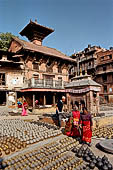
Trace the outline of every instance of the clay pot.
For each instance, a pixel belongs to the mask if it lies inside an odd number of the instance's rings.
[[[88,155],[86,153],[83,155],[84,161]]]
[[[103,160],[98,156],[96,160],[98,161],[96,162],[101,162]]]
[[[97,163],[96,159],[92,159],[92,161],[95,165]]]
[[[18,143],[17,149],[21,149],[21,145],[19,144]]]
[[[95,165],[92,161],[89,165],[90,168],[93,169],[95,168]]]
[[[102,168],[102,170],[108,170],[108,167],[105,165],[103,165]]]
[[[5,152],[6,155],[10,154],[10,150],[8,148]]]
[[[89,152],[88,156],[89,154],[89,157],[92,157],[94,154],[91,152]]]
[[[82,152],[79,151],[77,154],[77,155],[80,159],[82,156]]]
[[[113,167],[112,164],[108,163],[108,165],[107,165],[109,170],[112,170]]]
[[[90,157],[88,156],[84,159],[88,162],[90,162]]]
[[[107,160],[108,162],[108,158],[104,155],[102,158],[102,162],[103,161]]]
[[[96,156],[94,155],[92,155],[91,158],[92,160],[96,160]]]
[[[101,169],[103,165],[104,164],[100,161],[97,162],[97,166],[100,170]]]
[[[15,151],[15,147],[12,147],[11,150],[11,152],[14,152]]]

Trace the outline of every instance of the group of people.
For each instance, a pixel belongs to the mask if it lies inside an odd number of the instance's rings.
[[[85,104],[82,105],[82,110],[81,114],[79,110],[79,106],[78,102],[75,102],[73,106],[73,109],[71,115],[66,123],[65,130],[65,134],[68,136],[74,137],[78,137],[80,138],[82,143],[86,143],[90,146],[91,146],[91,142],[92,132],[93,124],[91,114],[90,114],[85,106]],[[63,107],[65,100],[65,96],[63,96],[61,100],[57,103],[56,111],[56,115],[58,120],[58,125],[60,129],[61,127],[62,114]],[[18,106],[18,108],[22,108],[22,112],[21,116],[26,116],[28,115],[27,111],[28,107],[28,105],[25,99],[24,99],[22,103],[22,100],[18,100],[17,104]],[[38,104],[38,101],[36,101],[36,104]]]
[[[80,138],[82,143],[85,144],[85,143],[89,145],[90,146],[91,146],[91,142],[92,132],[93,124],[91,114],[90,114],[85,106],[85,104],[82,105],[82,112],[79,111],[79,105],[76,101],[73,106],[73,109],[70,117],[66,123],[65,130],[65,134],[68,136],[74,137],[78,137]],[[60,112],[62,112],[63,104],[64,100],[65,102],[65,97],[62,97],[62,100],[58,102],[56,112],[58,118],[59,126],[60,128],[61,126],[61,121]]]
[[[18,108],[22,108],[22,111],[21,116],[27,116],[28,114],[27,112],[28,104],[27,102],[24,98],[23,103],[21,99],[20,98],[17,102]]]

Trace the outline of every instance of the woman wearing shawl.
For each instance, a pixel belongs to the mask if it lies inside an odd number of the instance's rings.
[[[83,143],[85,143],[89,145],[90,146],[91,146],[91,142],[92,132],[93,124],[91,114],[89,113],[88,112],[86,107],[84,107],[83,110],[83,114],[81,114],[80,119],[80,120],[82,127],[82,139]]]

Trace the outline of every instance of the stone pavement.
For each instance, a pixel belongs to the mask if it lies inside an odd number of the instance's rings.
[[[0,116],[0,120],[9,119],[16,119],[27,120],[31,120],[35,121],[39,120],[39,117],[37,115],[33,115],[23,116],[13,116],[10,115],[6,116]]]
[[[107,156],[112,165],[113,165],[113,154],[108,153],[101,150],[96,147],[96,145],[103,139],[92,139],[92,144],[91,148],[95,155],[98,156],[103,157],[105,154]]]
[[[21,116],[21,110],[19,114],[15,113],[17,112],[13,113],[13,116],[10,114],[11,112],[15,110],[16,109],[9,108],[6,106],[0,106],[0,120],[9,119],[15,119],[30,120],[37,120],[35,121],[39,120],[39,117],[36,115],[27,114],[29,115],[27,116]]]

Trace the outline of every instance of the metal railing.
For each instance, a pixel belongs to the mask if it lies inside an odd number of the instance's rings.
[[[0,86],[5,86],[6,85],[6,81],[5,80],[1,80],[0,78]]]
[[[26,81],[24,85],[24,88],[51,88],[60,89],[64,89],[64,87],[67,83],[67,82],[55,80],[49,79],[36,79],[32,78],[32,79]]]

